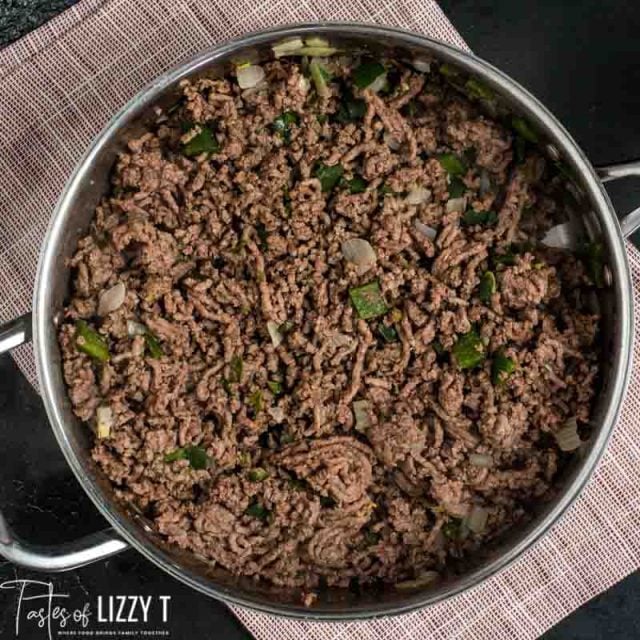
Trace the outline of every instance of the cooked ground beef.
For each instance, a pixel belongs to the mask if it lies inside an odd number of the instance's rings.
[[[584,436],[598,374],[596,338],[600,318],[585,304],[593,284],[587,266],[570,252],[546,247],[537,241],[553,223],[563,221],[562,177],[504,123],[486,115],[435,71],[424,74],[386,60],[388,80],[377,92],[353,86],[353,67],[371,62],[339,59],[322,62],[333,78],[321,96],[301,65],[286,59],[264,64],[265,82],[244,92],[233,78],[184,82],[182,100],[130,143],[115,165],[112,191],[97,208],[93,225],[71,261],[72,293],[59,334],[70,398],[77,416],[97,430],[92,455],[122,500],[141,510],[167,540],[233,572],[300,588],[309,603],[320,585],[413,580],[483,546],[552,494],[555,480],[570,457],[552,437],[576,422]]]

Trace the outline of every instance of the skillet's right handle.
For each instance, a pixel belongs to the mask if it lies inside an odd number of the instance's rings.
[[[128,544],[118,537],[113,530],[108,529],[86,536],[74,541],[57,545],[33,545],[20,540],[12,530],[0,510],[0,556],[17,565],[33,570],[47,572],[57,572],[75,569],[118,553],[128,548]],[[0,327],[0,355],[31,340],[31,313],[28,313]]]
[[[637,160],[624,163],[609,165],[596,168],[596,172],[603,183],[627,177],[640,177],[640,160]],[[621,230],[624,237],[627,238],[640,228],[640,207],[620,219]]]

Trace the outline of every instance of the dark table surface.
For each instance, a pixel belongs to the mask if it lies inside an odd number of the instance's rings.
[[[640,157],[640,70],[637,28],[640,24],[640,3],[622,0],[605,2],[594,0],[441,0],[441,5],[473,50],[508,73],[539,97],[562,120],[595,165]],[[50,432],[40,400],[7,356],[0,358],[0,434],[3,444],[0,456],[0,505],[20,535],[37,543],[61,542],[103,527],[105,523],[74,480]],[[109,560],[70,573],[53,576],[31,573],[0,561],[0,583],[16,579],[54,580],[56,592],[68,593],[71,605],[77,607],[100,594],[172,595],[168,625],[162,625],[157,616],[152,619],[158,628],[171,630],[173,639],[209,637],[236,640],[250,637],[222,605],[191,591],[158,570],[133,550]],[[636,573],[582,607],[545,635],[548,640],[640,638],[640,578]],[[0,45],[13,40],[70,5],[74,0],[0,0]],[[15,592],[1,591],[0,596],[0,637],[14,637]],[[640,204],[640,185],[629,182],[617,184],[611,194],[619,211],[627,211]],[[32,622],[20,630],[20,639],[47,637]]]

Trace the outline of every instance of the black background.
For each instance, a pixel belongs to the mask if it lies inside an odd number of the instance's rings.
[[[640,2],[499,0],[493,1],[441,0],[441,6],[476,54],[492,62],[527,87],[559,117],[596,165],[640,157]],[[0,505],[20,535],[39,543],[61,542],[104,527],[104,521],[77,485],[53,439],[40,401],[8,356],[0,357]],[[221,604],[193,592],[156,569],[135,552],[130,551],[102,563],[57,576],[29,573],[0,560],[0,583],[17,577],[54,580],[58,592],[69,593],[71,606],[79,606],[99,595],[121,594],[172,595],[169,628],[174,639],[209,638],[238,640],[250,637]],[[635,574],[580,609],[544,636],[548,640],[640,638],[640,578]],[[13,40],[71,4],[74,0],[0,0],[0,44]],[[619,211],[624,212],[640,205],[640,181],[618,183],[610,192]],[[0,637],[13,637],[14,594],[0,591]],[[20,639],[45,638],[40,630],[23,627]]]

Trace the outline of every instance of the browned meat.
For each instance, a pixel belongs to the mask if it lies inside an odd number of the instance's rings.
[[[514,134],[447,83],[436,70],[424,75],[398,64],[384,91],[354,88],[345,96],[354,66],[341,57],[331,61],[330,95],[319,97],[300,64],[285,59],[265,65],[265,85],[242,92],[234,77],[183,82],[184,99],[129,145],[115,165],[112,190],[97,209],[91,229],[70,261],[72,293],[59,334],[64,375],[75,414],[97,432],[92,455],[122,501],[141,511],[164,539],[232,572],[300,589],[302,601],[312,606],[319,586],[413,579],[488,544],[496,533],[523,520],[533,501],[547,499],[568,458],[549,437],[575,416],[584,436],[598,379],[598,315],[591,310],[589,268],[569,252],[544,250],[536,241],[564,209],[558,197],[560,178],[529,148],[524,159],[515,147]],[[481,295],[480,284],[495,277],[495,290]],[[467,526],[479,508],[487,524]],[[477,341],[461,354],[465,340]]]

